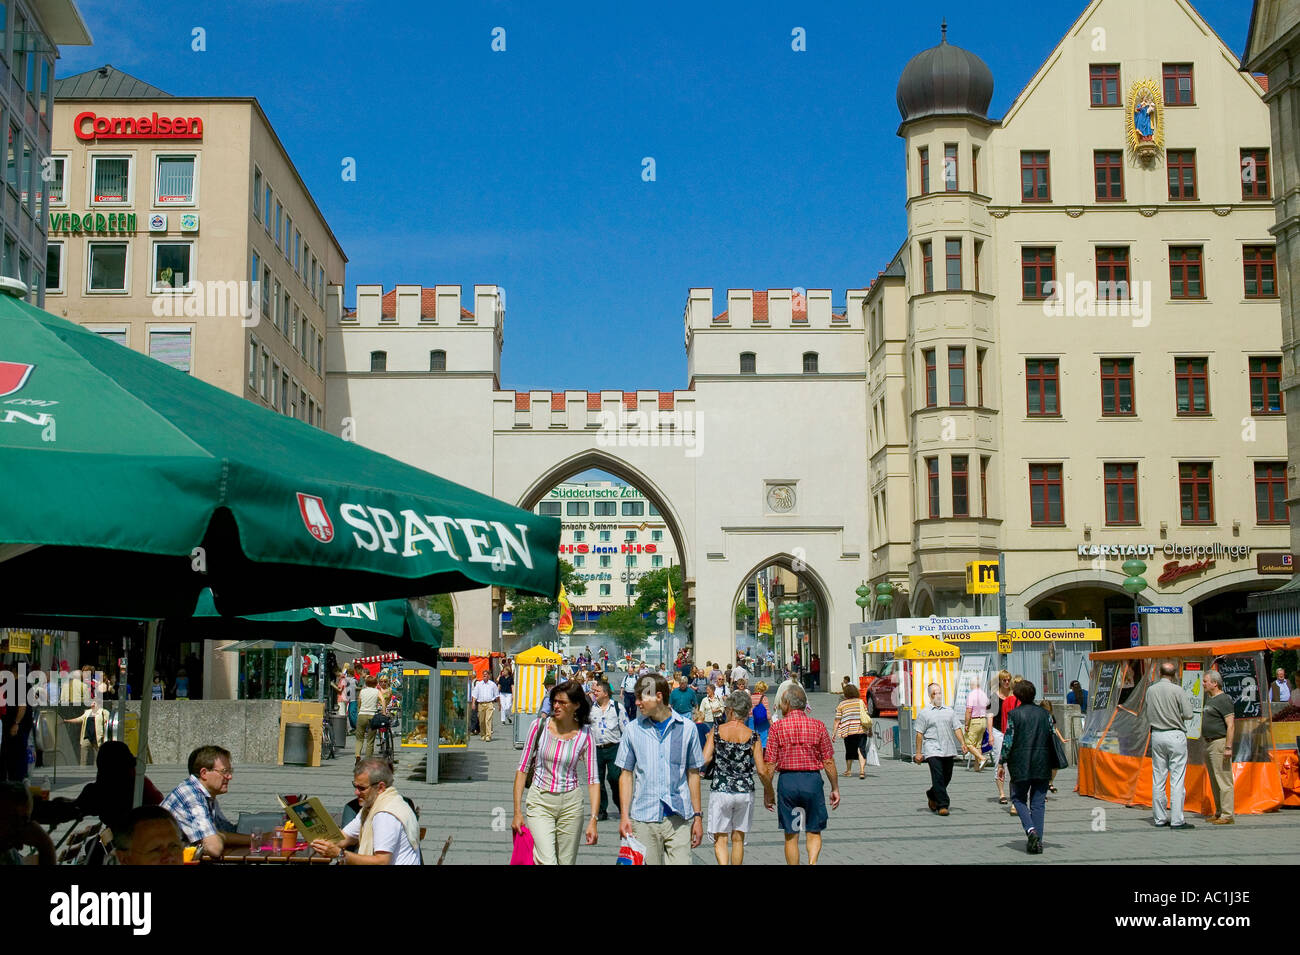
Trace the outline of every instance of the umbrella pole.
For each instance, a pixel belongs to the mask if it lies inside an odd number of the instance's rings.
[[[148,745],[148,735],[152,693],[147,688],[149,684],[145,684],[146,689],[142,692],[140,723],[138,733],[138,744],[136,762],[136,774],[134,782],[133,807],[142,806],[144,785],[146,776]],[[157,641],[159,623],[158,619],[150,619],[147,625],[147,635],[145,659],[143,672],[147,674],[152,673],[156,663]]]

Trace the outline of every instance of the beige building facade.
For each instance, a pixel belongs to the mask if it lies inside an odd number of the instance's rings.
[[[897,586],[888,616],[971,615],[977,609],[965,590],[965,564],[1005,556],[1008,619],[1094,620],[1109,646],[1128,646],[1135,601],[1123,587],[1129,559],[1146,563],[1139,603],[1166,608],[1142,617],[1140,640],[1155,643],[1244,635],[1254,621],[1243,613],[1246,595],[1289,580],[1287,460],[1269,126],[1263,89],[1194,9],[1182,0],[1094,0],[998,121],[987,118],[994,78],[979,58],[944,42],[914,58],[900,80],[898,95],[907,167],[908,241],[862,299],[869,354],[871,582]]]
[[[45,274],[47,309],[238,395],[319,427],[325,422],[325,342],[328,309],[338,308],[348,260],[256,99],[174,98],[109,66],[57,81],[49,208],[49,244]]]

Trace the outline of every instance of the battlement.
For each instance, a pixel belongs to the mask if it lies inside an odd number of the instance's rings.
[[[385,293],[381,285],[357,285],[356,290],[356,308],[343,314],[340,324],[367,327],[429,327],[474,326],[501,329],[504,323],[504,291],[495,285],[474,285],[475,308],[472,312],[461,305],[462,286],[458,285],[439,285],[431,288],[418,285],[399,285]]]
[[[695,396],[689,391],[548,391],[535,390],[526,392],[500,391],[495,393],[494,427],[501,430],[521,428],[550,429],[591,429],[625,427],[659,431],[691,430]]]
[[[694,288],[689,291],[684,317],[688,331],[734,328],[755,329],[841,329],[861,327],[860,321],[855,321],[851,310],[835,313],[832,303],[832,292],[828,289],[772,289],[766,290],[728,289],[726,299],[726,309],[715,313],[713,289],[707,288]]]

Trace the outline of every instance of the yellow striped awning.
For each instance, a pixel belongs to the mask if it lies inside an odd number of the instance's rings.
[[[861,653],[892,654],[906,642],[907,637],[896,634],[890,634],[878,638],[863,646]]]
[[[515,693],[513,708],[515,713],[529,715],[536,713],[540,708],[545,695],[544,681],[548,668],[543,665],[522,664],[516,666],[515,677]]]
[[[910,704],[911,713],[914,719],[921,708],[929,704],[927,689],[930,683],[938,683],[943,689],[944,699],[950,706],[955,699],[959,667],[959,659],[923,659],[908,661],[912,676]]]

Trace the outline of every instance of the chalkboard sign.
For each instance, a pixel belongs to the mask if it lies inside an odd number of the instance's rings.
[[[1119,661],[1106,661],[1101,665],[1100,672],[1090,699],[1090,710],[1103,711],[1109,707],[1116,676],[1119,666]]]
[[[1227,657],[1218,659],[1215,665],[1224,682],[1224,691],[1229,694],[1234,702],[1234,714],[1236,718],[1257,718],[1261,716],[1261,689],[1258,682],[1254,659],[1247,657]]]

